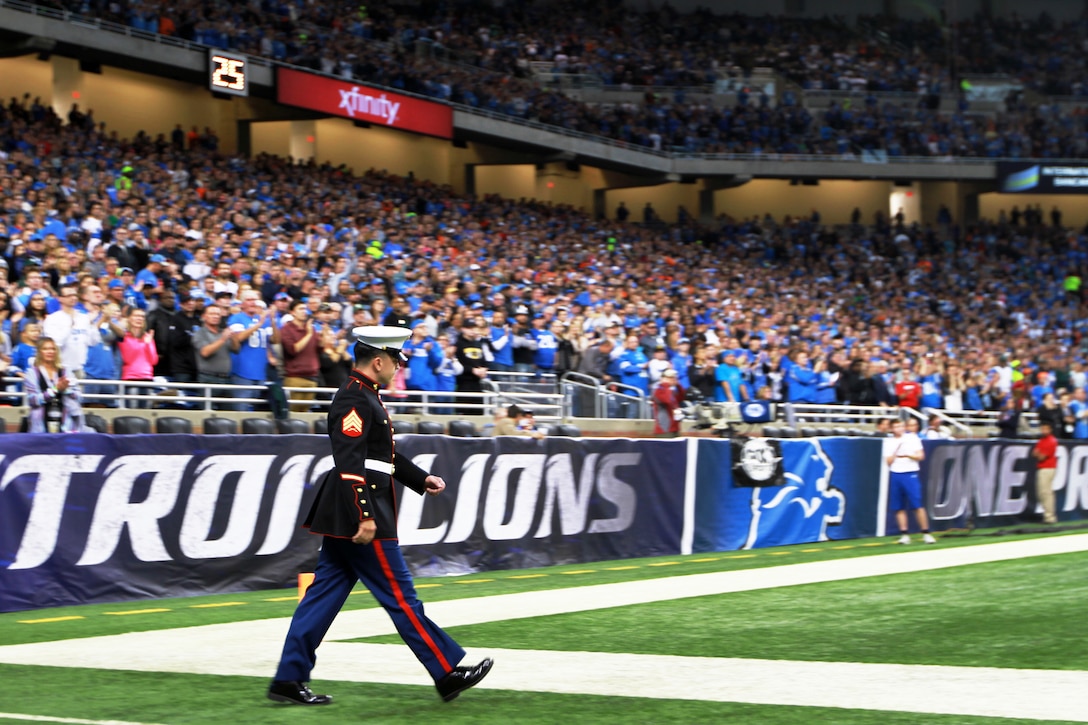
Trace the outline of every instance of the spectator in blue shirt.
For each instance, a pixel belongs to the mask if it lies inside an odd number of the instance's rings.
[[[807,352],[802,351],[795,354],[786,376],[788,386],[787,395],[787,401],[797,403],[816,403],[818,376],[809,363],[809,356]]]
[[[417,318],[411,322],[412,335],[404,344],[402,350],[408,358],[406,373],[406,388],[410,391],[426,391],[431,392],[439,390],[439,382],[438,371],[443,362],[443,352],[436,340],[428,335],[426,326],[422,320]]]
[[[725,352],[715,371],[716,384],[714,402],[741,402],[749,398],[747,391],[743,382],[743,374],[737,363],[736,353],[730,350]]]
[[[489,363],[492,370],[506,372],[513,370],[514,361],[513,354],[513,336],[504,310],[496,309],[492,315],[490,331],[491,347],[494,359]]]
[[[814,371],[817,375],[816,392],[816,400],[817,404],[826,405],[836,404],[838,402],[836,389],[840,374],[837,372],[833,373],[828,369],[827,360],[822,357],[815,362]]]
[[[128,267],[121,267],[119,271],[120,278],[124,286],[124,293],[123,298],[124,304],[128,307],[134,307],[146,311],[148,308],[148,303],[142,291],[143,283],[135,284],[135,276],[133,270]]]
[[[1034,408],[1041,407],[1044,396],[1048,393],[1055,394],[1053,383],[1051,381],[1049,372],[1042,371],[1037,374],[1037,383],[1031,388],[1031,392]],[[1055,431],[1060,432],[1060,425]]]
[[[146,289],[151,289],[155,295],[160,294],[164,288],[162,277],[163,265],[166,261],[166,258],[160,254],[151,255],[147,266],[139,271],[135,276],[135,288],[143,293]]]
[[[551,373],[555,371],[557,354],[559,345],[559,337],[550,329],[543,327],[544,320],[542,316],[538,316],[534,321],[534,326],[531,333],[537,344],[534,361],[538,375],[542,373]]]
[[[237,346],[237,352],[231,353],[231,384],[236,385],[263,385],[268,378],[268,364],[274,362],[269,346],[279,341],[279,331],[272,323],[269,309],[259,309],[260,292],[249,290],[243,294],[240,311],[229,317],[227,325]],[[235,391],[235,397],[246,399],[258,399],[262,397],[262,391],[253,389],[240,389]],[[237,410],[246,410],[248,405],[240,404]]]
[[[929,359],[925,359],[920,366],[919,382],[922,386],[922,394],[920,400],[921,409],[930,408],[939,409],[943,408],[943,396],[942,391],[943,377],[936,363]]]
[[[1073,439],[1088,439],[1088,402],[1086,402],[1086,394],[1084,388],[1077,388],[1073,394],[1073,400],[1070,404],[1070,411],[1074,418],[1074,422]]]
[[[41,336],[42,328],[39,322],[33,322],[26,325],[22,331],[21,341],[13,348],[11,366],[24,373],[30,369],[30,361],[36,354],[37,341]]]
[[[626,337],[624,349],[617,359],[617,365],[620,376],[620,382],[649,394],[649,381],[648,370],[649,360],[639,343],[639,339],[636,335],[632,334]]]
[[[689,370],[693,360],[690,350],[691,345],[689,339],[681,337],[677,343],[676,348],[671,354],[670,359],[672,366],[677,372],[677,380],[678,386],[684,390],[689,390],[691,386],[690,383]]]

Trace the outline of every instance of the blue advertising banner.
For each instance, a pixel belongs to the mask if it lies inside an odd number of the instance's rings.
[[[851,438],[780,440],[783,485],[759,486],[739,486],[733,472],[733,455],[728,441],[700,441],[696,466],[696,531],[693,547],[694,551],[721,551],[871,536],[876,534],[879,516],[880,440]]]
[[[926,457],[920,472],[927,510],[933,527],[938,530],[968,526],[983,527],[1005,526],[1042,520],[1035,493],[1035,469],[1031,441],[989,440],[985,441],[924,441]],[[1053,485],[1058,518],[1062,521],[1088,518],[1088,444],[1062,441],[1058,449],[1058,464]]]
[[[314,483],[333,465],[327,439],[321,436],[25,435],[0,437],[0,612],[51,606],[292,586],[299,571],[312,571],[321,540],[299,526],[315,495]],[[660,441],[491,438],[471,439],[437,436],[398,437],[398,450],[448,481],[442,497],[422,497],[398,487],[401,535],[407,558],[424,575],[680,553],[687,448],[685,441]]]

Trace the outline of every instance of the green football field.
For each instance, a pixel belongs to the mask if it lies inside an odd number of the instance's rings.
[[[527,658],[517,674],[528,684],[510,689],[490,688],[514,666],[510,653],[500,657],[489,680],[451,704],[439,701],[420,667],[418,684],[386,684],[366,680],[366,671],[383,668],[383,660],[361,656],[357,672],[335,672],[335,680],[315,678],[315,690],[332,692],[336,702],[322,709],[279,706],[262,697],[270,674],[245,676],[125,669],[125,662],[113,662],[108,669],[80,667],[80,639],[142,632],[146,638],[161,630],[289,618],[296,598],[290,590],[61,608],[0,615],[0,658],[5,646],[60,642],[73,653],[63,667],[0,663],[0,722],[253,723],[324,723],[362,721],[382,723],[721,723],[944,723],[1063,722],[1034,716],[1030,707],[1017,710],[1018,719],[932,712],[904,712],[896,708],[803,706],[703,699],[699,692],[714,684],[721,663],[778,661],[787,667],[820,668],[829,663],[857,663],[858,667],[889,665],[940,665],[960,674],[1042,670],[1079,679],[1088,668],[1083,644],[1088,638],[1088,552],[1076,552],[927,570],[681,598],[514,619],[503,617],[447,629],[473,652],[519,649]],[[765,570],[768,576],[784,565],[920,552],[923,546],[895,547],[886,540],[816,544],[746,552],[730,552],[416,580],[422,600],[433,603],[562,589],[573,599],[587,586],[647,581],[662,589],[680,588],[688,575]],[[654,679],[668,674],[662,670],[618,676],[610,694],[547,692],[549,679],[565,674],[534,663],[534,651],[543,663],[590,653],[622,662],[675,662],[693,668],[688,687],[669,697],[652,694]],[[987,537],[978,532],[971,536],[947,537],[926,552],[1024,540],[1031,536]],[[359,653],[382,653],[375,645],[400,643],[395,635],[341,639],[337,646],[360,646]],[[282,619],[271,624],[268,647],[277,649],[288,624]],[[375,607],[363,589],[350,598],[346,611]],[[803,683],[782,681],[781,688],[819,684],[820,673]]]

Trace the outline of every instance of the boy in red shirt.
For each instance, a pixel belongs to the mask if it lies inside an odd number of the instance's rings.
[[[922,390],[921,384],[914,378],[913,374],[909,372],[905,372],[903,380],[896,384],[895,391],[900,406],[916,409],[919,407]]]
[[[1057,453],[1058,441],[1053,433],[1052,426],[1049,422],[1040,422],[1040,429],[1042,436],[1033,448],[1032,455],[1037,460],[1036,483],[1036,491],[1038,502],[1043,506],[1045,523],[1057,523],[1053,485],[1057,463]]]

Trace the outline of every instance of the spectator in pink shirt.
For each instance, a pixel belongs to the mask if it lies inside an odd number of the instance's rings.
[[[153,334],[146,327],[146,313],[141,308],[131,308],[127,318],[127,333],[118,345],[122,361],[122,380],[143,381],[153,381],[153,370],[158,361],[158,357]],[[126,388],[131,393],[145,395],[150,394],[151,387]],[[147,403],[126,406],[144,408],[149,407]]]

